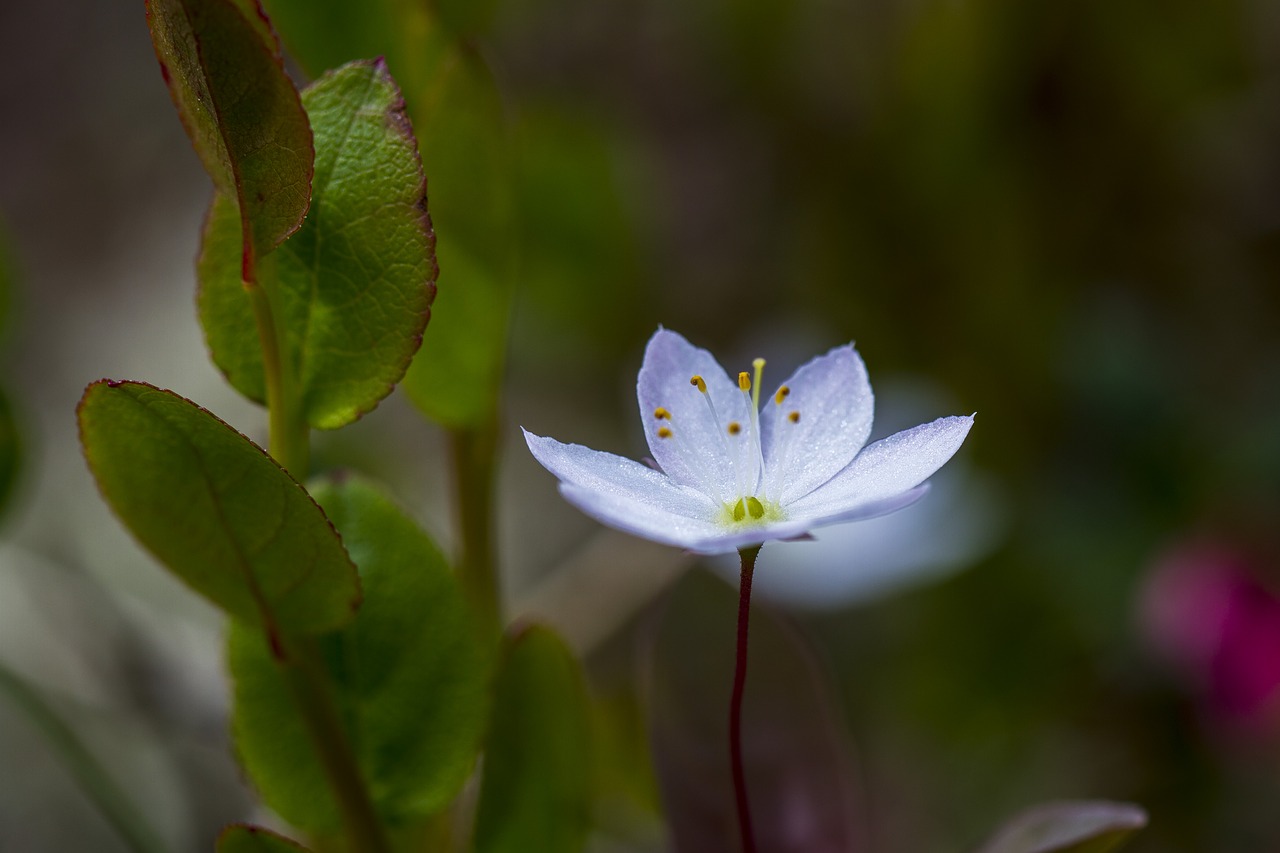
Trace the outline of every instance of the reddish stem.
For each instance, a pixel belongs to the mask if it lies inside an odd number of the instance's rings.
[[[741,732],[741,713],[747,670],[748,631],[752,575],[755,561],[761,546],[757,545],[740,550],[741,563],[740,590],[737,629],[737,646],[735,676],[731,701],[729,723],[730,751],[737,817],[743,853],[756,853],[756,845],[752,827],[742,755]]]

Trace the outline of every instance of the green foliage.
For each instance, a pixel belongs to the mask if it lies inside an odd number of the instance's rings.
[[[173,393],[141,383],[101,381],[87,387],[78,410],[82,445],[90,468],[107,503],[141,543],[188,585],[236,618],[272,631],[303,634],[330,630],[349,621],[360,601],[360,587],[356,571],[328,520],[307,493],[253,443],[207,411]]]
[[[1045,804],[1028,809],[1012,819],[989,841],[980,848],[976,853],[1107,853],[1120,847],[1134,833],[1146,825],[1146,815],[1142,809],[1126,803],[1080,801]]]
[[[391,825],[426,816],[443,808],[459,790],[474,766],[486,712],[488,677],[487,652],[479,642],[470,613],[448,567],[430,539],[374,488],[356,480],[319,486],[314,492],[339,530],[361,574],[366,599],[356,619],[338,633],[321,638],[321,649],[339,710],[378,814]],[[320,833],[337,829],[338,811],[306,732],[297,726],[290,691],[261,633],[247,626],[233,624],[227,644],[235,691],[233,730],[240,758],[267,803],[292,824]]]
[[[260,827],[247,825],[233,825],[226,828],[219,836],[216,846],[216,853],[298,853],[307,849],[285,837]]]
[[[259,265],[259,279],[270,296],[282,340],[283,369],[292,379],[307,423],[329,429],[345,425],[371,409],[395,387],[420,343],[435,292],[434,238],[426,208],[426,186],[413,135],[398,88],[381,62],[354,62],[322,78],[305,91],[302,98],[315,132],[316,164],[311,211],[299,231]],[[200,314],[213,358],[236,388],[253,400],[265,400],[264,368],[251,303],[240,283],[235,244],[236,212],[230,197],[220,193],[208,216],[200,261]]]
[[[504,108],[490,70],[481,58],[426,6],[410,8],[393,0],[377,0],[357,7],[339,0],[272,0],[267,5],[287,44],[310,73],[359,56],[383,55],[402,87],[418,136],[424,167],[430,179],[431,207],[435,221],[443,286],[434,312],[445,321],[436,324],[406,377],[406,389],[414,403],[432,418],[450,427],[474,426],[489,419],[497,407],[505,356],[513,274],[514,238],[510,188],[511,168]],[[453,19],[462,27],[464,17],[477,23],[486,16],[479,7]]]
[[[251,280],[256,262],[298,228],[308,208],[313,167],[312,133],[295,88],[284,71],[278,45],[255,0],[147,0],[148,18],[156,54],[177,110],[195,148],[218,190],[236,201],[241,221],[244,277]]]
[[[568,853],[583,849],[590,817],[591,779],[587,698],[578,664],[560,638],[548,628],[532,626],[517,633],[507,641],[494,688],[493,714],[486,746],[484,770],[475,835],[475,853]]]

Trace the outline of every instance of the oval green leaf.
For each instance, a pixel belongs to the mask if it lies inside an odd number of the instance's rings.
[[[391,826],[438,812],[455,796],[473,769],[487,711],[488,657],[456,581],[431,539],[375,489],[357,481],[317,487],[314,492],[339,530],[360,571],[366,598],[358,616],[341,631],[319,639],[336,700],[378,813]],[[339,813],[306,732],[296,725],[293,699],[263,636],[252,628],[233,624],[229,636],[229,665],[234,684],[233,732],[241,762],[269,806],[294,825],[320,834],[337,830]]]
[[[400,380],[421,343],[435,291],[434,235],[426,207],[426,185],[415,140],[398,87],[381,62],[354,62],[322,78],[305,91],[302,98],[315,132],[316,169],[310,214],[297,233],[259,265],[259,280],[271,299],[282,341],[283,368],[300,395],[301,408],[309,425],[325,429],[341,427],[374,408]],[[220,193],[209,210],[198,268],[200,317],[214,361],[241,393],[260,403],[265,397],[263,363],[252,306],[240,282],[236,245],[234,201]]]
[[[274,631],[304,634],[330,630],[347,622],[361,602],[358,575],[332,526],[310,496],[258,446],[204,409],[175,394],[142,383],[102,381],[88,386],[78,408],[81,440],[88,464],[107,503],[140,543],[190,587],[236,618]]]
[[[306,853],[307,848],[283,836],[261,827],[239,824],[226,827],[216,841],[216,853],[301,853]]]
[[[590,725],[585,688],[579,666],[562,640],[548,628],[534,626],[521,631],[507,642],[497,678],[475,833],[475,853],[570,853],[584,849],[589,824],[591,805]]]
[[[1042,804],[1025,810],[1007,822],[977,853],[1107,853],[1118,848],[1133,834],[1147,825],[1147,816],[1143,809],[1132,804],[1106,801],[1068,801]]]
[[[257,0],[147,0],[147,17],[157,58],[176,108],[196,150],[218,190],[236,201],[243,277],[252,281],[256,262],[299,228],[308,208],[313,167],[312,133],[296,89],[284,70],[277,41]]]

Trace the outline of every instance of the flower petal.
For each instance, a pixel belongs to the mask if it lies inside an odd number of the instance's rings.
[[[764,488],[767,495],[785,505],[810,493],[850,464],[870,435],[874,410],[874,399],[864,364],[851,344],[834,349],[802,366],[783,384],[790,392],[780,403],[776,394],[762,405],[761,418],[765,472]],[[799,420],[790,421],[793,411]]]
[[[550,438],[538,436],[524,430],[526,442],[535,458],[564,484],[586,491],[613,496],[636,505],[657,508],[672,516],[694,518],[710,523],[718,509],[709,499],[695,490],[678,485],[665,475],[630,459],[574,444],[565,444]]]
[[[659,505],[637,501],[621,493],[597,491],[562,481],[559,488],[564,498],[587,515],[608,526],[652,541],[703,553],[708,543],[717,541],[723,529],[711,521],[677,514]]]
[[[694,487],[719,503],[754,493],[759,479],[759,465],[752,446],[748,445],[749,406],[745,396],[708,351],[694,346],[676,332],[660,328],[648,343],[636,386],[644,432],[654,459],[670,478],[681,485]],[[713,417],[704,395],[689,382],[694,375],[702,376],[718,417]],[[738,436],[730,436],[725,429],[734,420],[745,428]],[[666,419],[656,416],[659,409],[670,415]],[[658,435],[662,428],[672,433],[665,438]]]
[[[850,520],[869,516],[861,515],[862,509],[904,494],[926,480],[957,451],[972,426],[973,416],[943,418],[898,433],[865,447],[850,464],[827,482],[785,508],[792,518],[808,517],[825,524],[830,520]]]

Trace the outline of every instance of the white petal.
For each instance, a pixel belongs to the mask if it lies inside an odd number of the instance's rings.
[[[707,520],[715,517],[718,508],[701,493],[674,483],[670,478],[635,461],[575,444],[566,444],[524,431],[527,444],[534,457],[563,483],[585,492],[612,496],[639,506],[652,507],[673,515]]]
[[[745,397],[707,350],[695,347],[675,332],[660,328],[648,343],[637,383],[637,395],[646,437],[654,460],[677,483],[696,488],[721,503],[754,492],[760,473],[753,446],[746,453],[749,408]],[[713,418],[703,394],[689,382],[694,375],[702,375],[719,419]],[[726,426],[735,420],[744,427],[739,436],[729,436]],[[654,416],[659,407],[670,413],[670,420],[661,420]],[[669,438],[660,438],[657,432],[664,426],[673,433]]]
[[[862,507],[893,499],[923,482],[955,454],[974,423],[972,416],[944,418],[900,432],[866,447],[848,467],[809,494],[784,508],[793,517],[807,517],[821,520],[866,517],[860,514]]]
[[[622,494],[593,490],[562,482],[559,488],[565,499],[589,516],[608,526],[655,542],[700,552],[720,535],[722,528],[712,521],[678,514],[658,505],[636,501]]]
[[[769,497],[786,505],[808,494],[849,465],[870,435],[874,408],[874,401],[865,366],[851,344],[832,350],[804,365],[784,383],[791,393],[779,404],[776,394],[763,403],[761,414],[765,471],[765,491]],[[788,416],[798,412],[799,420],[793,423]]]

